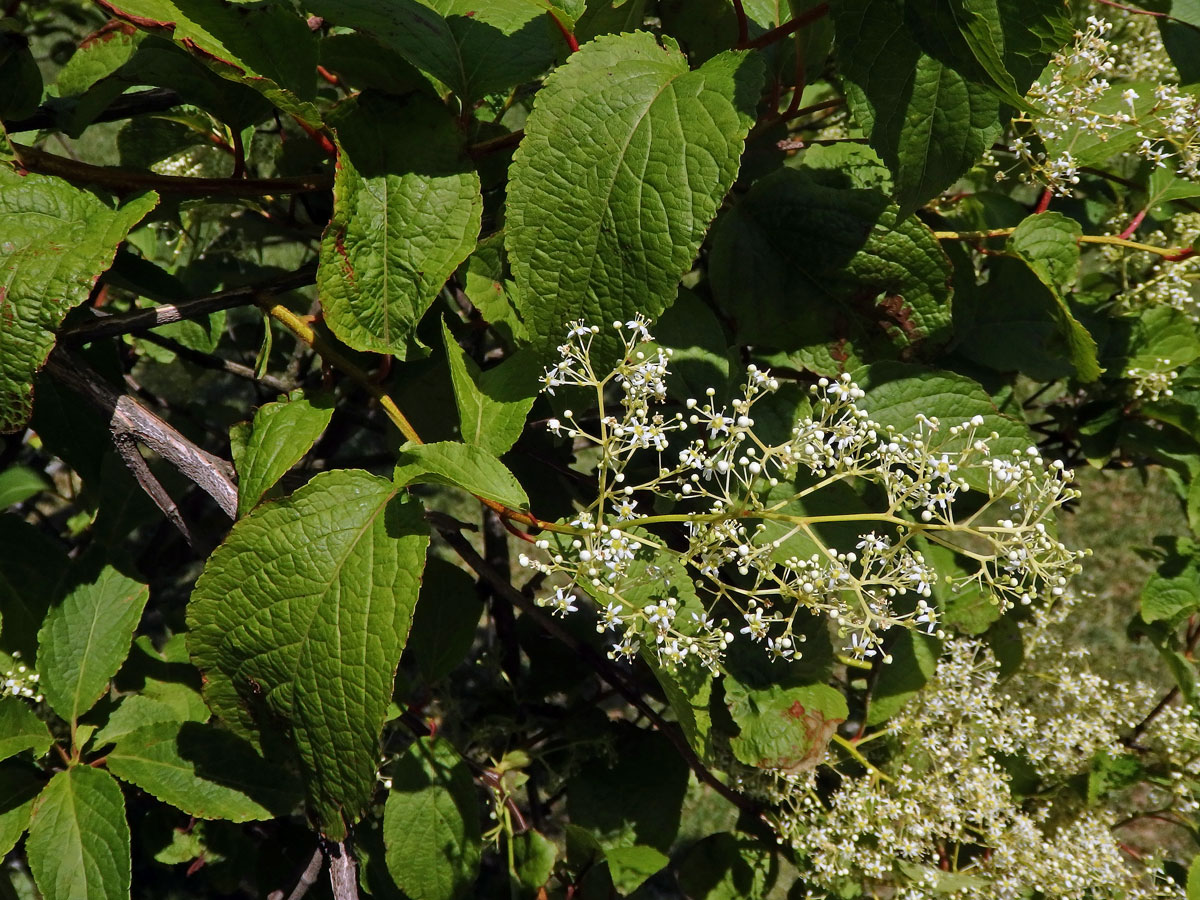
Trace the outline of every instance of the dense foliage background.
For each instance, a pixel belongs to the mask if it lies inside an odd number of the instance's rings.
[[[0,549],[0,898],[380,897],[1199,898],[1200,699],[1194,651],[1200,636],[1200,4],[1045,0],[6,0],[0,28]]]

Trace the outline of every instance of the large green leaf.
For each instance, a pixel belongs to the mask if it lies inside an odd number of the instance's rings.
[[[228,731],[200,723],[175,721],[149,724],[120,737],[115,746],[107,755],[107,767],[113,774],[192,816],[208,819],[221,819],[238,822],[273,818],[290,813],[300,799],[299,786],[277,764],[269,763],[257,754],[247,742]]]
[[[0,762],[0,858],[7,855],[12,849],[28,827],[34,801],[43,788],[45,781],[41,771],[30,764],[14,760]]]
[[[234,455],[238,477],[238,515],[242,516],[255,506],[267,491],[306,454],[328,425],[334,410],[328,402],[314,403],[302,395],[263,405],[257,411],[241,452]]]
[[[887,645],[887,652],[892,659],[881,667],[872,686],[871,697],[866,719],[868,725],[880,724],[890,718],[915,696],[935,671],[941,643],[935,638],[910,630],[901,630],[893,641]]]
[[[63,576],[69,564],[65,550],[55,541],[14,515],[0,515],[0,610],[3,614],[3,627],[0,631],[0,651],[19,653],[27,665],[33,665],[37,657],[37,635],[49,608],[60,595]]]
[[[129,897],[131,880],[130,833],[125,817],[124,800],[120,787],[108,772],[88,766],[75,766],[54,776],[34,803],[26,847],[29,865],[36,884],[45,900],[118,900]]]
[[[736,320],[741,341],[786,349],[853,338],[888,342],[902,349],[923,342],[937,343],[949,337],[951,264],[931,231],[915,217],[898,219],[898,209],[877,189],[839,186],[828,170],[782,169],[758,181],[740,203],[721,219],[714,231],[710,270],[714,295]]]
[[[45,479],[40,473],[24,466],[12,466],[0,472],[0,510],[24,501],[47,489],[48,485]]]
[[[989,280],[977,290],[959,292],[954,307],[955,329],[960,352],[971,359],[1000,371],[1019,371],[1039,380],[1053,380],[1071,375],[1084,382],[1096,380],[1101,373],[1096,342],[1075,316],[1045,266],[1034,267],[1024,258],[1013,255],[993,258],[989,264]]]
[[[24,700],[14,696],[2,696],[0,700],[0,759],[5,759],[27,750],[32,750],[34,758],[40,757],[48,750],[52,739],[46,725],[37,716]]]
[[[322,238],[318,284],[327,323],[333,332],[352,347],[406,356],[415,345],[415,326],[454,270],[475,249],[482,207],[479,178],[463,151],[463,139],[448,108],[420,94],[402,100],[367,93],[338,107],[330,118],[340,150],[334,189],[334,214]]]
[[[756,56],[732,52],[721,54],[692,72],[676,47],[660,47],[649,33],[638,33],[599,37],[575,54],[547,80],[537,98],[512,166],[507,204],[506,244],[518,290],[518,307],[541,354],[549,355],[564,338],[567,322],[581,317],[596,325],[630,317],[637,312],[656,317],[675,299],[680,277],[690,268],[716,208],[734,180],[744,140],[753,119],[762,69]]]
[[[528,499],[521,485],[503,464],[479,446],[454,442],[439,442],[425,445],[405,445],[398,457],[394,478],[398,487],[423,483],[432,483],[461,488],[479,497],[495,501],[513,509],[528,509]]]
[[[128,654],[133,633],[140,619],[149,595],[148,588],[106,565],[95,577],[71,590],[60,604],[50,610],[39,633],[38,669],[41,674],[41,687],[48,703],[58,714],[72,724],[98,700]]]
[[[682,803],[689,777],[687,765],[663,735],[623,726],[618,730],[614,756],[609,764],[599,761],[583,767],[568,783],[567,800],[569,818],[573,824],[588,829],[604,849],[637,845],[648,846],[664,852],[669,850],[680,829]]]
[[[902,6],[894,0],[846,0],[830,5],[836,28],[836,53],[851,113],[867,133],[870,143],[894,174],[896,199],[903,214],[908,214],[951,184],[979,159],[1001,130],[999,101],[987,86],[971,81],[938,59],[925,53],[904,25]]]
[[[1057,50],[1072,37],[1073,28],[1066,4],[1061,0],[921,0],[905,3],[906,18],[924,49],[971,80],[988,86],[1009,105],[1019,108],[1025,106],[1023,96]]]
[[[725,695],[730,714],[741,732],[729,741],[734,754],[745,765],[795,772],[813,768],[821,762],[838,725],[849,715],[844,695],[823,683],[786,687],[773,684],[763,688],[749,688],[729,675],[725,677]]]
[[[534,402],[536,379],[522,357],[513,357],[484,373],[454,339],[449,330],[443,324],[443,335],[460,423],[463,442],[477,445],[497,457],[509,450],[520,435],[527,415]]]
[[[418,592],[428,536],[419,505],[408,502],[391,482],[361,471],[347,470],[321,474],[291,496],[260,508],[237,523],[223,545],[212,556],[197,583],[189,609],[189,649],[206,676],[206,695],[218,714],[242,728],[246,709],[287,725],[303,764],[313,817],[328,836],[339,841],[362,812],[374,789],[379,737]]]
[[[476,793],[470,769],[447,742],[427,738],[416,741],[397,762],[392,775],[392,790],[384,807],[383,832],[387,868],[399,887],[413,900],[458,900],[469,895],[478,872],[481,850],[480,826]]]
[[[306,21],[286,4],[233,2],[223,0],[98,0],[110,13],[142,29],[170,36],[177,44],[193,52],[219,76],[253,87],[282,109],[297,116],[313,127],[321,125],[321,114],[312,101],[316,93],[317,38]]]
[[[68,310],[84,301],[99,275],[110,265],[117,247],[132,227],[157,204],[157,194],[143,194],[116,208],[95,194],[76,188],[54,176],[20,175],[0,165],[0,271],[0,385],[0,432],[12,431],[25,424],[32,409],[32,377],[43,364],[54,344],[54,333]]]
[[[551,65],[563,42],[547,12],[548,3],[541,0],[488,0],[487,4],[468,0],[392,0],[384,4],[369,0],[309,0],[306,8],[336,24],[353,27],[372,36],[429,75],[446,85],[468,105],[490,93],[505,90],[537,76]]]
[[[463,661],[475,639],[484,604],[471,577],[460,568],[444,560],[433,558],[427,564],[411,632],[404,652],[406,659],[415,658],[417,668],[424,680],[431,684],[446,676]]]

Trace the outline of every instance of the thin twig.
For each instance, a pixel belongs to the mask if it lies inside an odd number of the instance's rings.
[[[109,426],[114,435],[123,434],[129,435],[175,466],[182,474],[211,496],[231,519],[236,517],[237,495],[232,466],[228,462],[201,449],[132,397],[121,394],[86,364],[59,347],[49,356],[45,369],[50,375],[87,399],[109,416]]]
[[[505,597],[545,631],[562,642],[648,719],[671,743],[693,771],[700,782],[707,785],[743,811],[758,815],[762,812],[754,801],[722,782],[703,764],[678,728],[665,720],[643,698],[636,688],[629,684],[622,673],[608,660],[560,626],[484,560],[458,531],[439,517],[430,516],[444,539],[476,574],[488,582],[497,593]]]
[[[1180,261],[1196,254],[1195,248],[1164,248],[1133,241],[1110,235],[1083,235],[1076,239],[1080,243],[1104,244],[1124,247],[1135,251],[1151,253],[1162,257],[1167,261]],[[934,236],[939,240],[979,240],[988,238],[1009,236],[1015,232],[1017,228],[1000,228],[983,231],[934,231]]]
[[[744,8],[743,0],[733,0],[733,4],[737,21],[738,33],[737,42],[737,46],[742,46],[746,45],[749,39],[748,24],[748,18]]]
[[[287,896],[286,900],[301,900],[316,881],[324,864],[324,855],[322,848],[318,846],[300,876],[294,889]],[[273,892],[268,896],[268,900],[284,900],[283,890]]]
[[[104,187],[120,195],[152,190],[163,193],[193,196],[209,196],[256,197],[327,190],[332,186],[332,174],[307,175],[269,179],[227,178],[210,178],[163,175],[114,167],[98,166],[73,160],[12,141],[18,164],[26,171],[57,176],[66,180]]]
[[[196,549],[196,543],[191,532],[178,507],[150,469],[135,440],[128,432],[114,431],[112,436],[114,445],[134,478],[163,514],[181,533],[190,548]]]
[[[148,309],[140,309],[118,314],[104,314],[93,309],[95,320],[82,322],[61,330],[58,334],[59,340],[85,342],[112,336],[142,332],[163,325],[207,315],[224,309],[253,304],[286,292],[313,284],[316,276],[316,265],[307,265],[293,272],[287,273],[271,281],[229,289],[172,304],[161,304]]]

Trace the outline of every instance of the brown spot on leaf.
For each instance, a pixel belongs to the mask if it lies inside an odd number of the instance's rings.
[[[137,28],[128,22],[119,20],[111,20],[98,30],[85,38],[80,44],[80,49],[86,49],[94,45],[105,43],[120,34],[131,36],[137,33]]]
[[[921,335],[916,325],[912,320],[912,309],[906,305],[903,296],[893,293],[888,293],[877,304],[904,333],[911,340],[919,339]]]

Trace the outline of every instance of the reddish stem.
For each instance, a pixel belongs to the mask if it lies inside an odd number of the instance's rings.
[[[310,126],[298,118],[293,117],[296,122],[321,148],[326,155],[332,158],[336,157],[337,151],[335,146],[328,136],[323,133],[319,130]]]
[[[1164,257],[1165,261],[1174,262],[1185,260],[1197,254],[1195,247],[1189,247],[1175,254]]]
[[[783,39],[809,24],[818,20],[828,13],[829,9],[828,3],[822,2],[787,23],[765,32],[752,40],[747,41],[738,45],[737,49],[759,49]]]
[[[1050,189],[1046,188],[1043,192],[1035,209],[1035,214],[1039,214],[1047,211],[1053,195]]]
[[[326,82],[335,87],[341,87],[341,82],[339,77],[319,64],[316,68],[317,72]]]
[[[738,32],[737,47],[745,46],[749,39],[748,26],[748,20],[742,0],[732,0],[737,18]]]
[[[547,12],[562,35],[567,44],[570,53],[576,52],[580,49],[578,41],[553,12]]]
[[[1143,209],[1133,217],[1128,225],[1118,236],[1122,239],[1129,239],[1136,231],[1141,224],[1148,212],[1148,207]]]
[[[1130,6],[1119,3],[1114,0],[1096,0],[1096,2],[1131,13],[1156,17],[1173,18],[1165,13],[1152,11]]]

